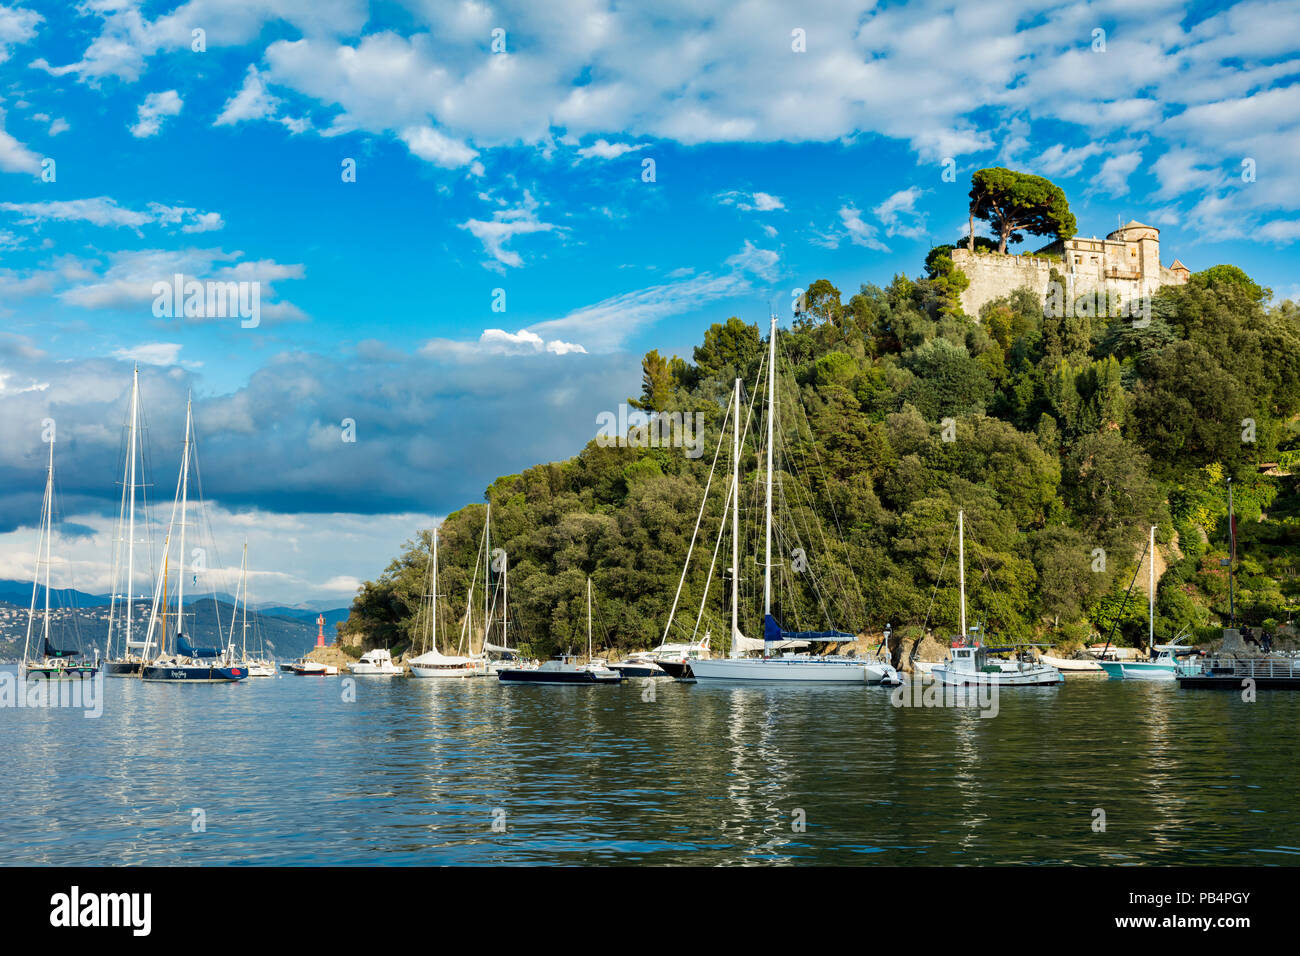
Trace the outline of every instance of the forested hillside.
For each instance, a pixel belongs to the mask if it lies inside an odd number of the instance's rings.
[[[839,595],[849,629],[955,628],[957,595],[951,546],[956,512],[965,509],[970,614],[1006,638],[1076,642],[1122,618],[1120,642],[1145,640],[1145,597],[1137,591],[1119,615],[1151,523],[1159,526],[1157,637],[1167,639],[1186,626],[1206,638],[1227,615],[1227,481],[1232,477],[1239,532],[1236,604],[1239,621],[1266,626],[1288,620],[1300,600],[1300,496],[1295,475],[1300,451],[1300,317],[1293,301],[1270,306],[1271,295],[1235,266],[1217,265],[1155,295],[1149,322],[1095,315],[1084,306],[1053,317],[1027,289],[986,305],[978,318],[962,315],[958,302],[965,280],[941,245],[928,256],[925,278],[896,277],[886,289],[867,284],[846,300],[826,279],[813,282],[791,328],[780,332],[782,408],[804,408],[784,438],[787,453],[817,466],[779,477],[787,499],[809,502],[838,543],[818,556],[822,581],[856,581]],[[585,579],[593,576],[601,632],[621,651],[658,643],[675,592],[734,377],[741,376],[751,391],[765,350],[765,329],[733,317],[711,327],[689,360],[647,354],[639,406],[655,412],[708,412],[704,456],[692,460],[679,449],[601,447],[593,440],[576,457],[500,478],[490,488],[494,542],[508,552],[512,634],[540,656],[585,634]],[[426,528],[377,579],[363,585],[339,634],[342,643],[403,647],[413,634],[431,536]],[[455,636],[483,523],[484,505],[476,502],[449,516],[440,533],[442,615]],[[726,590],[715,581],[702,622],[726,642]],[[686,628],[694,626],[703,574],[682,592]],[[722,509],[720,499],[700,529],[705,551],[712,549]],[[762,576],[751,551],[741,566],[746,587]],[[752,500],[753,473],[741,501]]]

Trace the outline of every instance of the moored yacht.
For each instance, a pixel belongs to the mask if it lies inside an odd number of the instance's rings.
[[[436,526],[432,533],[432,542],[429,561],[428,589],[418,613],[417,627],[423,638],[424,652],[406,660],[412,676],[418,678],[467,678],[481,676],[485,671],[484,661],[480,658],[456,655],[444,655],[438,648],[439,599],[438,588],[438,559],[439,535]]]
[[[374,649],[364,653],[358,661],[346,666],[350,673],[356,676],[396,676],[403,673],[403,668],[393,662],[390,653],[387,649]]]

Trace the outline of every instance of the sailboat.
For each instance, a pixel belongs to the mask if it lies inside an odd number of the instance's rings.
[[[412,676],[419,678],[465,678],[483,674],[482,662],[471,657],[443,655],[438,649],[437,643],[438,605],[438,552],[439,542],[438,529],[434,527],[428,570],[428,590],[422,616],[424,653],[407,660]]]
[[[1148,660],[1100,660],[1099,665],[1111,679],[1168,680],[1175,680],[1181,668],[1185,674],[1200,669],[1194,662],[1180,666],[1177,656],[1180,649],[1187,653],[1192,653],[1191,649],[1181,645],[1181,637],[1167,644],[1157,645],[1154,639],[1154,616],[1156,585],[1154,565],[1156,527],[1152,526],[1149,531],[1147,554],[1149,558],[1149,585],[1148,644],[1151,656]]]
[[[729,658],[698,658],[689,662],[687,673],[698,681],[735,681],[845,683],[902,683],[896,671],[890,664],[849,657],[796,653],[793,649],[816,643],[841,643],[855,640],[854,634],[836,630],[797,632],[785,631],[772,614],[773,462],[776,418],[776,361],[777,319],[774,314],[770,321],[767,392],[766,490],[763,612],[764,632],[762,640],[748,638],[740,632],[738,613],[739,601],[738,591],[740,534],[739,509],[741,422],[741,380],[736,378],[731,406],[734,412],[731,486],[729,494],[732,522],[731,615],[731,649]],[[762,657],[744,657],[746,650],[762,651]]]
[[[54,465],[54,439],[51,435],[47,473],[38,541],[36,566],[33,576],[33,586],[22,659],[19,674],[30,679],[62,679],[94,677],[99,671],[98,661],[92,664],[75,660],[83,655],[80,650],[55,647],[51,641],[51,595],[50,584],[51,542],[53,531]],[[32,645],[37,615],[37,596],[42,584],[41,564],[44,564],[44,605],[39,634],[41,647],[40,654],[34,653]]]
[[[1055,667],[1022,657],[1012,660],[988,656],[992,654],[1019,651],[1019,647],[1015,645],[997,647],[985,645],[978,628],[967,630],[964,560],[964,512],[958,511],[958,567],[960,586],[960,623],[962,637],[950,648],[948,660],[931,668],[931,674],[940,683],[950,685],[1037,686],[1062,684],[1065,678]]]
[[[193,442],[192,401],[187,400],[185,438],[177,498],[180,513],[179,530],[179,569],[176,600],[177,622],[172,652],[166,653],[167,633],[165,622],[166,610],[167,564],[166,559],[156,587],[145,646],[152,647],[156,629],[161,654],[141,664],[140,675],[143,680],[153,682],[198,683],[215,683],[239,681],[248,677],[248,670],[233,660],[233,651],[193,645],[184,632],[185,535],[188,499],[188,483]],[[174,503],[171,523],[164,547],[164,555],[168,555],[176,514]],[[160,596],[162,600],[162,615],[158,614]],[[161,619],[161,628],[156,627]]]
[[[498,672],[498,680],[504,684],[574,685],[590,686],[620,683],[624,678],[622,674],[607,667],[594,659],[592,635],[591,606],[591,579],[587,577],[587,617],[588,661],[584,664],[576,663],[573,655],[567,654],[553,658],[534,668],[504,668]]]
[[[247,540],[243,546],[239,587],[236,596],[236,611],[240,615],[241,627],[241,636],[239,662],[246,669],[250,678],[274,677],[276,673],[275,663],[267,658],[263,644],[257,657],[249,657],[247,636],[249,628],[247,620]],[[230,633],[227,644],[232,649],[235,645],[234,638],[235,616],[232,615]]]
[[[141,414],[138,366],[133,372],[127,431],[127,456],[124,465],[121,506],[116,528],[113,555],[113,571],[106,641],[104,672],[109,677],[138,676],[143,661],[151,650],[145,642],[138,640],[133,628],[135,613],[135,554],[138,475],[137,463],[141,456],[140,427]],[[124,538],[126,549],[125,577],[120,594],[118,576],[121,571],[121,548]],[[113,646],[120,632],[122,641],[120,654],[114,657]]]

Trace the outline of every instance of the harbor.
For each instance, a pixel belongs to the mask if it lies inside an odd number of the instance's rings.
[[[1245,704],[1237,694],[1182,691],[1173,683],[1070,679],[1063,687],[1004,690],[996,719],[982,719],[975,707],[895,706],[888,688],[825,686],[731,686],[655,681],[653,696],[639,680],[605,688],[511,687],[487,680],[357,680],[355,700],[346,703],[339,678],[286,678],[184,687],[106,679],[103,717],[87,721],[78,710],[0,711],[0,729],[10,743],[9,807],[0,824],[10,863],[327,865],[680,864],[954,865],[958,864],[1171,865],[1282,865],[1300,863],[1300,817],[1291,776],[1300,745],[1287,729],[1300,719],[1300,694],[1273,694]],[[193,832],[194,809],[204,811],[204,832]],[[1105,832],[1094,830],[1097,808],[1105,812]]]

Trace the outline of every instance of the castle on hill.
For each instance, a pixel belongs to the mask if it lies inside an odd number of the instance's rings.
[[[1012,255],[993,252],[971,252],[964,246],[951,250],[952,261],[971,281],[961,296],[962,309],[967,315],[978,317],[983,305],[1024,286],[1044,298],[1048,295],[1051,269],[1056,269],[1064,278],[1067,301],[1087,293],[1103,293],[1127,302],[1149,297],[1162,286],[1187,283],[1191,271],[1176,258],[1168,268],[1161,264],[1159,253],[1159,229],[1132,220],[1102,239],[1073,238],[1055,241],[1028,255]]]

